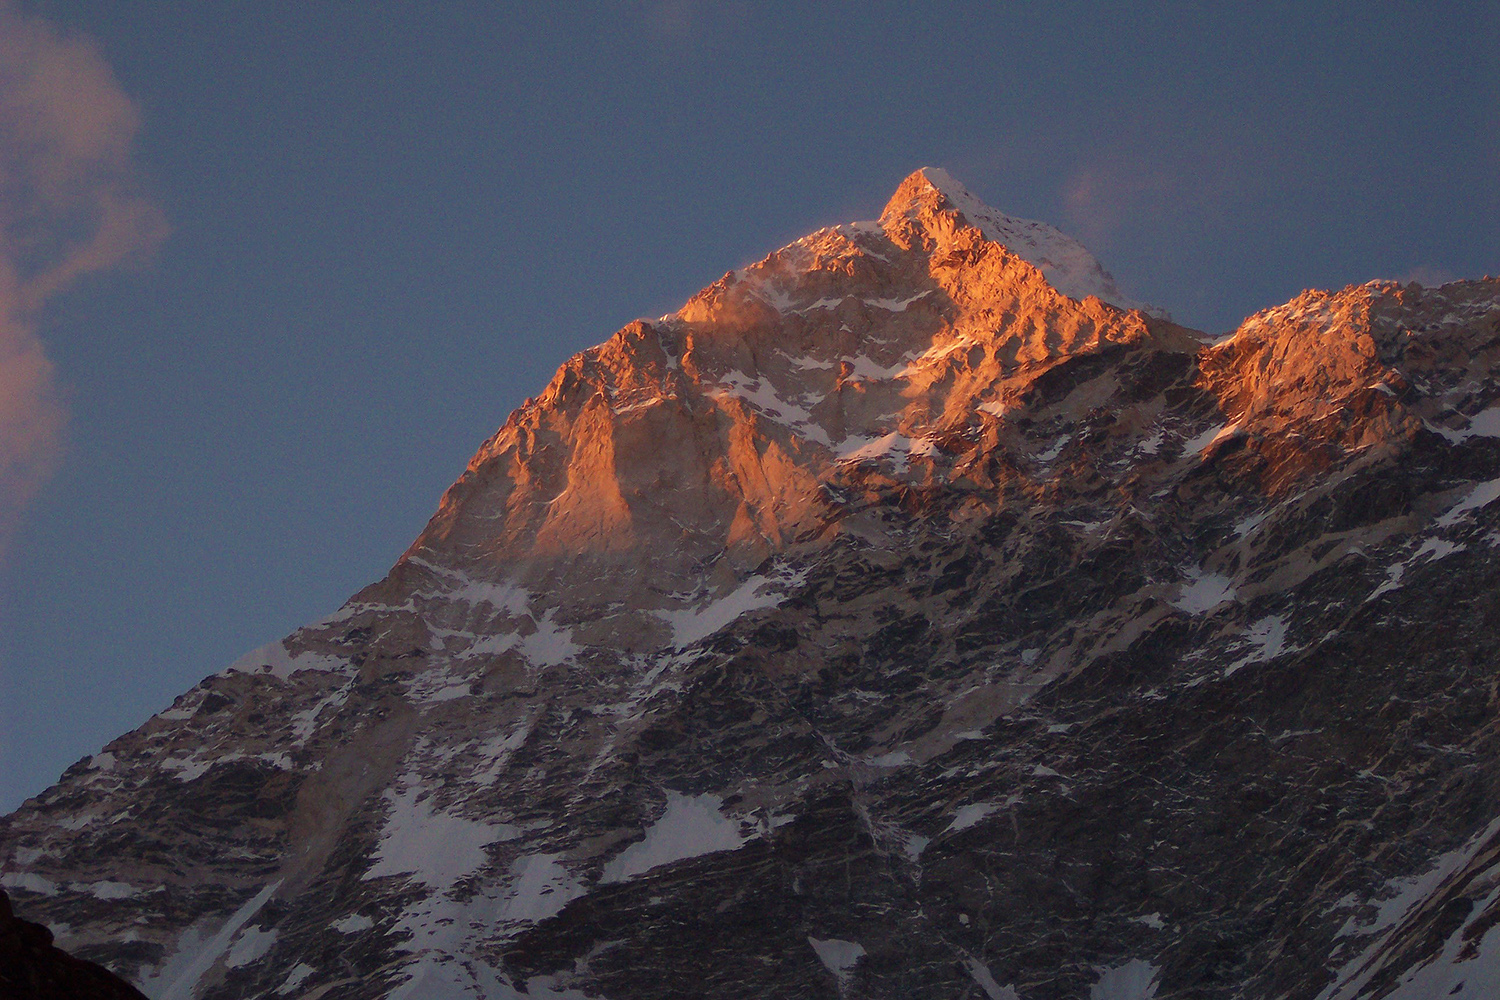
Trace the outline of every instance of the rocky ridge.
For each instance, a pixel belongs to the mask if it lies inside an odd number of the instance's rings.
[[[826,228],[714,283],[669,317],[635,323],[577,357],[485,443],[393,572],[330,616],[210,677],[150,722],[83,762],[0,824],[3,884],[54,924],[65,946],[133,977],[155,997],[1021,997],[1419,997],[1500,993],[1495,727],[1496,544],[1500,542],[1500,281],[1427,288],[1383,282],[1299,296],[1214,342],[1128,300],[1085,249],[1048,227],[1003,217],[936,170],[904,180],[878,221]]]

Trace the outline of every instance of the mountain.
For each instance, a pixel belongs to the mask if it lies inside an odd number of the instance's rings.
[[[485,443],[398,564],[333,614],[213,675],[0,822],[1,882],[71,950],[128,975],[157,998],[355,998],[982,997],[990,1000],[1500,996],[1500,765],[1495,641],[1500,615],[1500,280],[1310,291],[1214,341],[1130,300],[1085,248],[1048,226],[998,214],[939,170],[905,179],[878,220],[822,229],[707,287],[671,316],[634,323],[570,360]]]

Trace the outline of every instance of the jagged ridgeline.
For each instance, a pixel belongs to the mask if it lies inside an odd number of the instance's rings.
[[[0,822],[3,883],[27,917],[52,924],[62,946],[128,976],[158,1000],[255,998],[1021,998],[1417,998],[1500,996],[1500,754],[1495,727],[1500,616],[1500,281],[1460,281],[1434,289],[1383,282],[1301,296],[1212,341],[1127,298],[1085,248],[1048,226],[1001,216],[939,170],[904,180],[879,220],[823,229],[708,287],[673,315],[633,324],[570,361],[486,442],[396,567],[335,613],[217,673]]]

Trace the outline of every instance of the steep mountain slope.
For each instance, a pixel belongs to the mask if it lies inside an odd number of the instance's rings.
[[[1500,992],[1495,726],[1500,514],[1500,281],[1309,292],[1213,344],[1126,300],[1087,250],[1048,227],[1003,217],[936,170],[904,180],[879,221],[823,229],[708,287],[674,315],[632,325],[571,361],[480,450],[393,572],[331,616],[213,676],[0,823],[5,886],[56,925],[65,946],[137,978],[154,997],[1077,997],[1484,996]]]

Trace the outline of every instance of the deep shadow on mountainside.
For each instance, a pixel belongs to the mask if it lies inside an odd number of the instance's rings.
[[[0,1000],[144,1000],[143,994],[99,965],[74,958],[53,946],[51,933],[43,926],[15,917],[7,894],[0,889]]]
[[[398,565],[335,613],[217,673],[0,822],[3,884],[75,952],[125,973],[158,1000],[198,998],[984,998],[988,1000],[1500,996],[1500,671],[1500,280],[1427,287],[1384,282],[1306,293],[1213,341],[1126,297],[1088,251],[1053,228],[996,213],[939,170],[904,180],[879,220],[823,229],[711,285],[671,316],[637,322],[569,361],[487,441]]]

